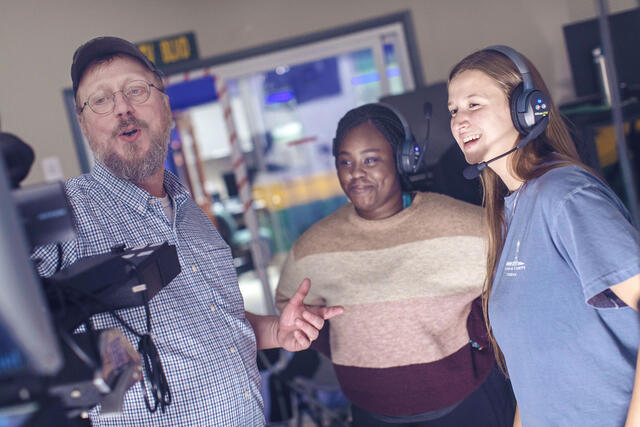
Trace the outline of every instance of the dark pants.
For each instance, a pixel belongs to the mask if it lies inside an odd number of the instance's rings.
[[[482,385],[449,413],[439,418],[427,421],[411,422],[395,422],[383,421],[370,413],[353,405],[351,406],[352,412],[352,427],[384,427],[391,426],[420,427],[512,427],[513,423],[516,402],[510,384],[497,367],[494,368]]]

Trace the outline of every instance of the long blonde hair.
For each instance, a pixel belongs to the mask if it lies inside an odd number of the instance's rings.
[[[543,134],[512,154],[508,162],[509,171],[520,180],[526,181],[540,176],[552,168],[572,164],[587,168],[581,163],[574,144],[567,128],[557,109],[549,96],[550,109],[548,126]],[[482,297],[484,317],[490,339],[499,367],[506,373],[505,361],[493,334],[488,314],[488,303],[498,262],[504,245],[507,229],[504,213],[504,197],[509,193],[508,189],[499,176],[489,168],[484,168],[481,177],[483,189],[483,203],[488,231],[488,244],[486,274]],[[516,87],[522,83],[522,78],[515,64],[503,54],[490,50],[480,50],[469,55],[454,66],[449,76],[449,83],[458,75],[469,70],[479,70],[491,77],[502,89],[508,102]],[[536,88],[548,94],[549,92],[540,74],[527,58],[523,58],[529,68]],[[553,160],[557,161],[552,164],[547,164]]]

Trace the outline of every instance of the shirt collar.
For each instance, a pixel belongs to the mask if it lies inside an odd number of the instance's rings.
[[[135,210],[140,211],[140,207],[147,208],[153,197],[147,191],[128,181],[117,176],[110,170],[100,162],[96,161],[90,174],[96,181],[119,198],[126,204],[130,206]],[[188,190],[180,183],[178,178],[174,174],[169,171],[165,170],[164,173],[163,185],[168,195],[175,203],[176,208],[182,205],[190,196]]]

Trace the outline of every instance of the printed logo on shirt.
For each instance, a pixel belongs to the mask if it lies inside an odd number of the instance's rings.
[[[508,277],[517,277],[519,271],[526,270],[526,266],[525,262],[519,260],[518,258],[519,254],[520,242],[518,239],[516,246],[516,249],[514,257],[512,261],[507,261],[505,264],[504,275]]]

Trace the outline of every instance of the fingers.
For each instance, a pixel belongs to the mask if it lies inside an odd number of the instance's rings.
[[[312,324],[301,319],[296,319],[295,323],[297,328],[299,329],[294,332],[303,332],[307,339],[311,342],[317,339],[319,335],[319,330],[322,326],[319,328],[317,328]]]
[[[319,313],[322,317],[323,319],[327,320],[344,312],[344,307],[340,306],[331,306],[329,307],[324,307],[320,309],[320,313]]]
[[[297,351],[308,348],[312,342],[316,340],[319,336],[319,332],[323,328],[325,321],[324,319],[328,319],[342,313],[345,309],[341,306],[333,306],[329,307],[307,307],[307,309],[302,311],[301,317],[296,318],[294,322],[296,329],[293,333],[293,335],[299,347]]]
[[[308,293],[311,285],[310,279],[306,278],[300,284],[298,289],[295,293],[290,300],[290,303],[297,305],[302,305],[304,299]]]
[[[324,325],[324,318],[308,310],[306,310],[302,312],[302,317],[317,329],[320,330]]]
[[[302,313],[302,318],[297,318],[295,321],[295,325],[297,329],[294,333],[294,335],[300,344],[304,344],[305,340],[309,344],[318,338],[319,332],[324,325],[324,320],[319,316],[305,310]],[[304,340],[297,339],[300,332],[304,336]]]
[[[300,348],[301,349],[305,349],[309,347],[311,343],[311,342],[305,335],[305,334],[298,330],[297,329],[294,333],[294,337]]]
[[[329,319],[344,312],[344,306],[335,306],[325,307],[313,306],[305,305],[306,310],[320,317],[325,320]]]

